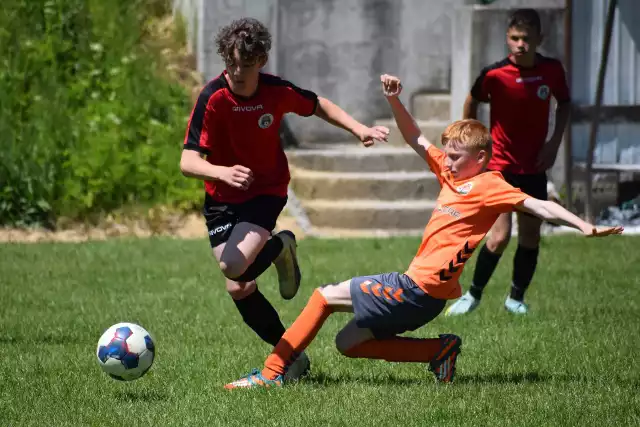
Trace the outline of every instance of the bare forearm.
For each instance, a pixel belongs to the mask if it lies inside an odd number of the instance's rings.
[[[318,107],[316,113],[316,115],[332,125],[336,126],[348,131],[357,137],[361,134],[363,129],[366,127],[352,117],[336,104],[325,98],[319,96],[318,101]]]
[[[555,125],[552,140],[561,141],[562,137],[567,125],[569,119],[571,107],[570,106],[570,102],[566,102],[558,105],[555,112]]]
[[[470,94],[465,101],[463,109],[463,119],[477,119],[478,103]]]
[[[392,110],[393,115],[397,125],[404,139],[409,145],[413,145],[418,139],[421,134],[421,132],[415,121],[404,105],[402,103],[398,97],[389,97],[387,99]]]
[[[215,181],[220,180],[222,166],[213,165],[200,157],[199,153],[195,152],[187,153],[184,152],[180,162],[180,168],[183,175],[189,177],[207,181]]]
[[[591,227],[588,223],[556,203],[551,201],[542,201],[541,205],[544,211],[543,216],[539,215],[544,220],[560,225],[568,226],[576,229],[582,231]]]

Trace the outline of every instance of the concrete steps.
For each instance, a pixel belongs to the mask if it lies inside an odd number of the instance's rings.
[[[298,198],[305,200],[323,199],[328,200],[354,200],[364,197],[381,201],[406,200],[418,200],[432,197],[438,194],[440,188],[436,176],[429,171],[409,172],[405,171],[395,172],[378,172],[374,169],[370,169],[370,172],[334,172],[314,171],[292,168],[292,181],[291,185]]]
[[[414,231],[423,229],[430,217],[431,213],[435,207],[435,202],[430,200],[422,201],[407,201],[403,200],[397,201],[361,200],[344,201],[326,200],[308,200],[303,202],[308,217],[313,227],[321,227],[351,229],[385,229],[408,230]]]
[[[306,218],[301,223],[311,223],[310,232],[317,237],[362,237],[421,236],[435,206],[440,189],[437,179],[429,170],[423,159],[407,146],[393,119],[377,120],[376,125],[387,126],[391,131],[388,143],[365,148],[356,141],[342,144],[314,144],[287,151],[292,178],[291,187],[295,195],[298,216],[302,210]],[[431,143],[439,144],[441,134],[448,124],[450,97],[446,94],[421,94],[412,97],[412,111],[422,132]]]
[[[427,121],[431,120],[440,121],[450,121],[450,108],[451,98],[450,94],[418,94],[413,97],[412,102],[412,114],[416,120],[423,120]]]
[[[440,143],[441,135],[445,128],[449,125],[449,121],[429,120],[415,120],[425,138],[433,144],[439,145]],[[376,120],[375,124],[390,128],[390,132],[388,140],[388,144],[392,146],[406,146],[406,143],[396,124],[394,119],[383,119],[379,120]]]
[[[371,172],[378,171],[382,172],[391,171],[428,171],[428,166],[409,146],[397,147],[386,144],[378,144],[368,148],[354,144],[344,145],[338,145],[330,144],[329,147],[298,149],[291,150],[287,152],[290,165],[298,169],[331,172]]]

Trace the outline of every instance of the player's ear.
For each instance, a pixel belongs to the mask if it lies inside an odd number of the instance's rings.
[[[486,150],[480,149],[482,150],[478,150],[477,155],[476,153],[477,162],[483,164],[488,160],[488,154]]]
[[[263,68],[266,64],[268,60],[268,55],[262,55],[258,61],[258,65],[259,63],[260,68]]]

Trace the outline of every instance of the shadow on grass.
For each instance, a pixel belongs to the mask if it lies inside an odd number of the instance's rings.
[[[474,374],[458,375],[454,381],[459,384],[514,384],[537,383],[553,381],[558,382],[572,382],[581,380],[580,376],[558,375],[553,375],[542,374],[531,371],[533,372],[509,373]]]
[[[455,384],[470,384],[487,385],[510,384],[528,384],[550,382],[568,383],[573,382],[589,382],[589,379],[579,375],[557,374],[552,375],[537,373],[537,372],[510,373],[470,374],[458,374],[455,379]],[[349,374],[341,374],[338,376],[333,376],[322,372],[318,372],[309,377],[304,379],[301,383],[323,385],[321,386],[342,385],[352,383],[362,383],[372,385],[385,385],[414,386],[418,383],[431,384],[434,380],[430,372],[418,373],[415,378],[397,377],[390,374],[383,376],[353,376]]]
[[[123,401],[130,402],[164,402],[169,400],[168,395],[165,393],[154,390],[135,391],[129,390],[124,391],[120,391],[116,393],[116,398]]]
[[[355,376],[343,373],[338,376],[335,376],[321,372],[317,372],[308,377],[301,380],[301,384],[328,386],[354,384],[365,384],[379,386],[397,385],[402,386],[414,386],[418,383],[430,381],[432,380],[425,375],[416,378],[396,377],[390,374],[388,375],[372,377],[370,376]]]

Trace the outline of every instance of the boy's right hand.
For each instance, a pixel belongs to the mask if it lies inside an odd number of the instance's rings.
[[[402,91],[402,86],[401,82],[399,78],[388,74],[384,74],[379,77],[381,78],[383,94],[387,97],[397,97]]]
[[[250,169],[240,165],[235,165],[231,167],[225,167],[222,172],[219,180],[234,188],[243,190],[247,190],[251,184],[253,180],[253,174]]]
[[[583,234],[587,237],[602,237],[612,235],[617,235],[622,234],[624,228],[621,226],[610,227],[598,228],[595,225],[587,224],[582,230]]]

